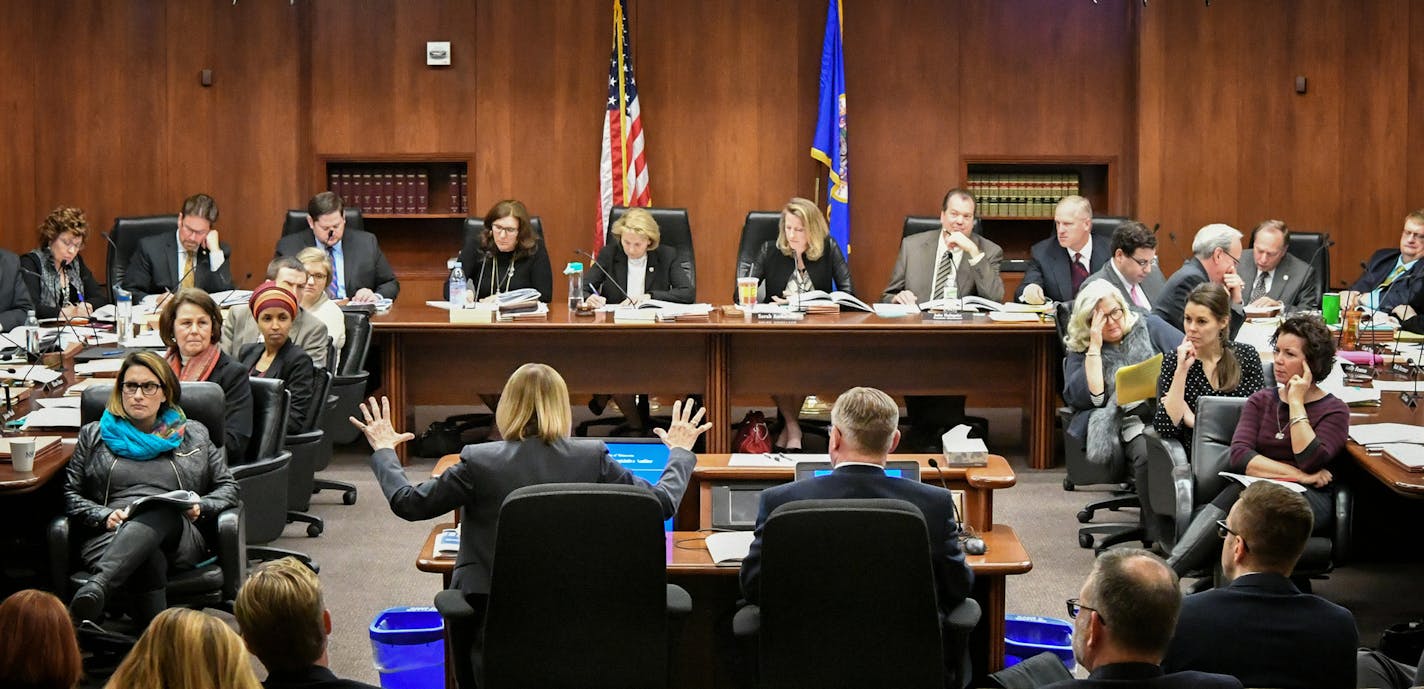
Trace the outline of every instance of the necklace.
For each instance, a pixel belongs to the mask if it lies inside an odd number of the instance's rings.
[[[1279,406],[1278,409],[1277,418],[1278,430],[1274,436],[1276,440],[1284,440],[1286,427],[1281,422],[1279,412]],[[1286,408],[1286,416],[1289,417],[1289,407]]]

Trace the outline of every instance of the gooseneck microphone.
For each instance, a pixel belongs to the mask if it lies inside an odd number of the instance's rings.
[[[943,477],[943,472],[935,458],[931,457],[928,461],[929,465],[935,469],[939,480],[943,488],[951,494],[951,506],[960,530],[959,538],[966,553],[976,555],[983,555],[987,550],[986,545],[982,539],[975,535],[972,528],[963,519],[953,498],[953,493],[949,488]]]
[[[592,266],[597,267],[600,272],[607,278],[606,284],[611,285],[621,293],[625,301],[632,301],[622,286],[618,284],[616,279],[599,263],[594,255],[586,251],[578,249],[573,249],[574,253],[583,257],[587,257],[590,261]]]
[[[205,246],[199,246],[195,252],[195,256],[192,267],[181,274],[173,290],[166,293],[154,304],[155,311],[160,310],[165,302],[169,298],[178,291],[186,278],[195,271],[202,261],[208,260],[208,254]]]

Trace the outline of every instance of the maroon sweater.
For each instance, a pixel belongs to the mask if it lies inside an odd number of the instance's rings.
[[[1249,461],[1257,455],[1292,465],[1306,473],[1313,473],[1326,466],[1343,448],[1348,436],[1349,418],[1348,406],[1330,393],[1305,405],[1305,410],[1317,438],[1299,455],[1293,451],[1290,435],[1288,405],[1280,400],[1276,389],[1264,389],[1253,394],[1247,399],[1233,437],[1229,465],[1232,472],[1245,474]],[[1274,436],[1279,432],[1284,432],[1284,438],[1279,440]]]

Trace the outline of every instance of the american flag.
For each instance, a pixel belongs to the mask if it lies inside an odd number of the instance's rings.
[[[594,242],[594,253],[603,247],[610,210],[615,206],[649,206],[651,202],[642,123],[626,22],[626,0],[614,0],[614,28],[609,73],[609,88],[601,149],[599,214]]]

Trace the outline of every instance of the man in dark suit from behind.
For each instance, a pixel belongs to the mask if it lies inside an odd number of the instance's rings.
[[[276,248],[276,256],[296,256],[302,249],[315,246],[327,252],[333,267],[333,274],[328,296],[334,301],[344,299],[354,304],[371,303],[379,296],[394,300],[399,292],[399,283],[393,270],[380,248],[376,236],[366,231],[346,228],[344,201],[336,194],[327,190],[311,198],[307,209],[310,232],[297,232],[281,237]]]
[[[184,200],[174,234],[161,234],[142,239],[129,259],[123,287],[132,292],[136,301],[147,295],[176,292],[181,287],[197,287],[210,293],[234,289],[230,263],[231,248],[220,241],[219,233],[215,228],[219,213],[216,201],[208,194],[195,194]]]
[[[1030,304],[1042,304],[1046,301],[1071,302],[1087,277],[1102,268],[1111,256],[1110,246],[1100,237],[1094,238],[1092,232],[1092,209],[1089,201],[1080,195],[1066,196],[1057,203],[1054,213],[1056,235],[1038,242],[1031,247],[1031,261],[1023,281],[1016,291],[1015,299]]]
[[[1289,578],[1315,525],[1306,498],[1282,486],[1262,481],[1247,486],[1225,520],[1221,565],[1230,585],[1188,596],[1184,602],[1174,638],[1163,661],[1164,670],[1196,670],[1229,674],[1251,687],[1345,689],[1355,686],[1358,637],[1354,618],[1348,610],[1322,598],[1299,591]]]
[[[970,594],[973,577],[958,543],[960,529],[955,517],[952,494],[942,488],[887,476],[884,469],[887,457],[899,441],[897,404],[885,393],[874,388],[858,387],[844,392],[834,403],[828,445],[834,470],[829,475],[769,488],[762,493],[753,542],[741,568],[740,576],[743,595],[751,603],[759,603],[759,583],[763,528],[769,515],[780,505],[798,500],[891,498],[909,501],[924,514],[938,590],[938,602],[942,613],[952,610]]]
[[[1144,550],[1120,548],[1107,550],[1097,559],[1077,598],[1068,600],[1069,614],[1074,618],[1073,651],[1078,663],[1091,672],[1088,678],[1067,680],[1047,685],[1047,689],[1189,689],[1241,689],[1241,682],[1230,676],[1193,671],[1166,673],[1160,663],[1173,634],[1182,600],[1177,576],[1161,559]]]
[[[35,308],[22,277],[19,258],[14,253],[0,248],[0,332],[4,332],[25,324],[27,312]],[[0,347],[16,346],[9,342],[0,341]]]
[[[330,613],[325,607],[319,581],[315,572],[294,558],[287,557],[258,566],[239,592],[233,609],[241,634],[249,651],[259,659],[268,671],[268,677],[263,683],[264,689],[375,689],[372,685],[338,678],[328,669],[327,642],[332,627]]]
[[[1281,306],[1287,311],[1302,309],[1319,309],[1321,301],[1320,286],[1313,266],[1289,253],[1290,231],[1286,224],[1279,220],[1266,220],[1256,227],[1251,235],[1252,260],[1243,260],[1238,272],[1244,284],[1243,302],[1256,308]]]

